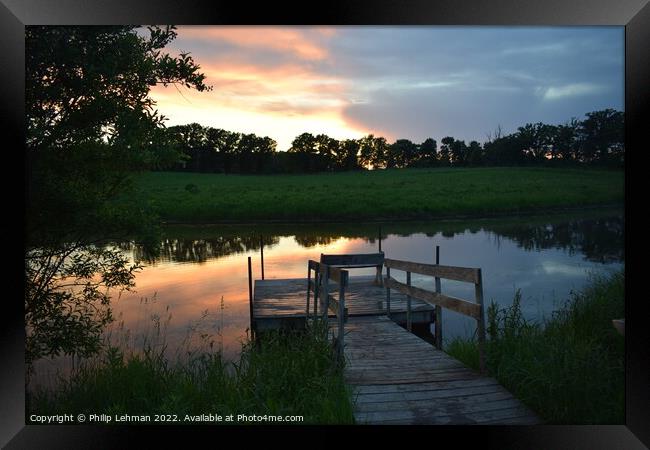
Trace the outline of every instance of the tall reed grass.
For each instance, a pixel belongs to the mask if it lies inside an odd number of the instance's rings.
[[[351,395],[343,380],[343,367],[333,353],[326,327],[320,323],[310,324],[306,331],[289,333],[269,332],[253,341],[248,335],[243,342],[239,361],[227,361],[223,358],[220,345],[213,335],[201,332],[198,337],[188,333],[185,346],[171,359],[165,341],[166,325],[171,319],[171,314],[164,320],[154,314],[145,336],[136,339],[122,328],[116,327],[102,352],[94,358],[84,361],[54,389],[38,389],[28,395],[27,414],[71,414],[144,415],[163,414],[176,415],[181,419],[186,415],[216,414],[223,415],[303,415],[303,423],[320,424],[349,424],[354,422]],[[139,348],[133,348],[133,342],[138,342]]]
[[[500,309],[493,302],[487,310],[487,364],[489,373],[516,396],[535,411],[548,423],[567,424],[625,424],[624,398],[625,388],[624,339],[612,325],[612,319],[624,318],[624,271],[610,276],[593,277],[583,292],[572,292],[566,303],[549,318],[539,324],[525,320],[521,312],[521,292],[517,291],[511,307]],[[478,369],[478,347],[475,339],[454,339],[446,348],[447,352],[471,367]]]

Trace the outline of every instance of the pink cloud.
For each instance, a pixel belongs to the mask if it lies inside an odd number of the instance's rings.
[[[240,47],[267,49],[276,51],[289,52],[301,58],[308,60],[322,60],[329,56],[328,50],[311,38],[306,29],[292,27],[286,28],[259,26],[215,26],[213,27],[185,27],[179,28],[179,36],[185,38],[198,39],[207,41],[220,40],[228,42]],[[333,34],[326,29],[320,29],[320,34],[327,37]]]
[[[207,75],[206,82],[213,86],[214,90],[208,94],[182,89],[183,96],[177,96],[177,90],[158,86],[151,91],[160,102],[166,103],[176,96],[179,103],[190,103],[197,107],[208,107],[212,104],[242,110],[287,114],[324,114],[331,115],[337,113],[346,103],[346,85],[345,80],[323,75],[297,64],[286,64],[268,68],[250,63],[217,61],[211,61],[204,64],[200,70]]]

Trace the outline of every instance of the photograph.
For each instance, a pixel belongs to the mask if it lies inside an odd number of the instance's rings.
[[[306,433],[313,428],[441,432],[440,438],[471,432],[489,448],[552,448],[566,440],[594,449],[613,444],[645,449],[643,390],[637,385],[647,369],[629,296],[629,164],[626,154],[642,121],[643,83],[639,29],[618,18],[548,20],[542,11],[538,19],[435,18],[420,4],[423,19],[364,14],[350,10],[337,19],[241,19],[228,11],[201,19],[167,11],[97,20],[47,9],[30,18],[15,12],[22,31],[11,39],[20,57],[5,56],[20,69],[20,84],[2,91],[24,97],[24,109],[14,109],[14,127],[24,148],[23,299],[16,325],[18,341],[5,330],[6,355],[19,352],[5,371],[6,417],[12,417],[0,444],[9,448],[120,446],[126,429],[163,438],[171,432],[245,432],[250,428]],[[20,379],[7,389],[10,375]]]
[[[130,423],[483,424],[624,424],[624,31],[623,27],[167,26],[28,26],[25,33],[28,188],[25,313],[26,331],[26,423]]]

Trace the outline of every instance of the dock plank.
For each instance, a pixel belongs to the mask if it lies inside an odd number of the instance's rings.
[[[346,326],[346,347],[344,352],[346,359],[345,382],[353,387],[355,407],[355,420],[360,424],[540,424],[539,418],[494,379],[475,372],[442,351],[407,331],[385,316],[351,318]]]
[[[297,279],[277,279],[255,280],[254,287],[253,316],[254,320],[276,319],[286,315],[305,315],[307,287],[307,278]],[[374,284],[375,276],[350,277],[345,298],[349,316],[368,315],[386,315],[386,308],[385,287]],[[435,309],[425,302],[412,299],[413,321],[430,323]],[[406,295],[396,293],[391,298],[391,313],[405,317],[407,304]],[[313,294],[310,307],[313,313]],[[330,293],[336,292],[333,288],[337,285],[333,284]]]

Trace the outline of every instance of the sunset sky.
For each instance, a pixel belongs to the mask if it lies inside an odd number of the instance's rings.
[[[270,137],[278,141],[278,150],[288,150],[294,137],[303,132],[324,133],[338,139],[357,138],[370,133],[386,137],[390,142],[404,137],[418,143],[431,136],[437,140],[449,135],[460,139],[483,141],[500,125],[505,134],[528,122],[562,123],[591,111],[608,108],[624,109],[624,27],[351,27],[186,26],[178,28],[178,37],[167,47],[172,52],[190,52],[214,90],[201,93],[181,87],[157,87],[151,92],[159,111],[168,118],[167,126],[197,122],[206,126]]]

